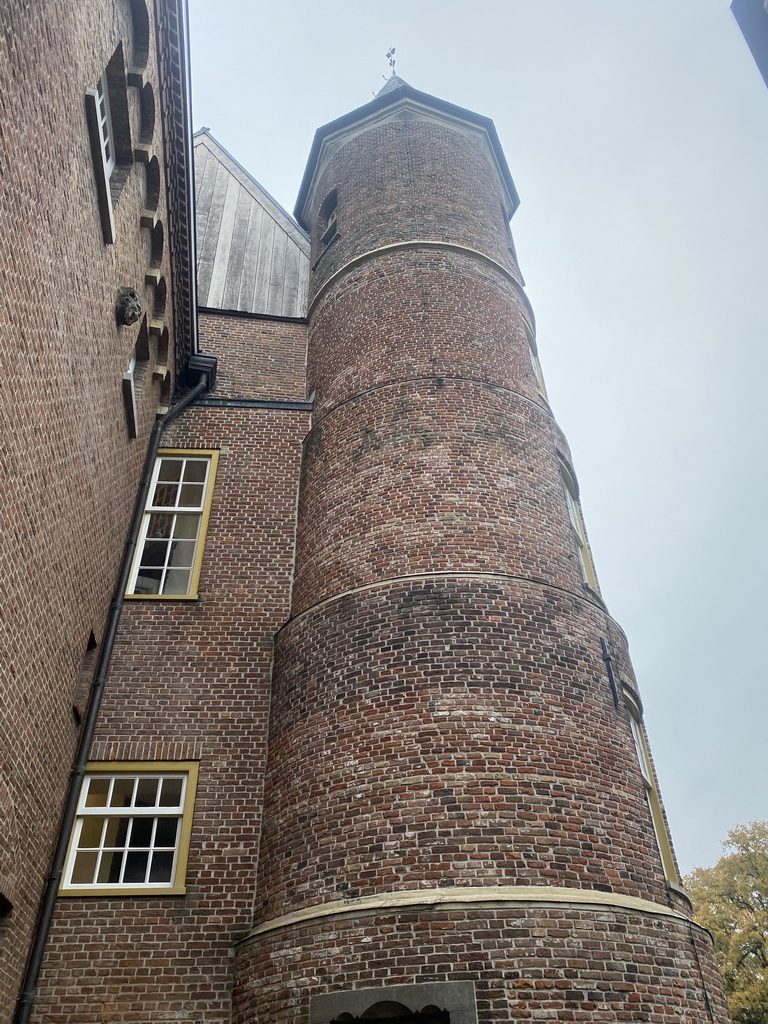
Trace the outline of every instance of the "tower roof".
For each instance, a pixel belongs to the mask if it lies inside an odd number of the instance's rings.
[[[314,184],[330,158],[350,139],[376,125],[399,120],[422,120],[442,123],[480,143],[497,173],[505,200],[505,208],[508,218],[513,215],[519,204],[519,198],[492,119],[415,89],[398,76],[392,75],[372,101],[319,128],[315,135],[294,211],[296,219],[305,230],[309,230],[309,212]]]
[[[404,86],[410,88],[404,80],[393,73],[376,95],[381,96],[387,93]]]

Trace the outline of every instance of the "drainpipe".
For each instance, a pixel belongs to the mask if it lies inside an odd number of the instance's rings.
[[[101,700],[113,650],[128,581],[149,490],[152,473],[164,428],[210,385],[208,372],[201,374],[198,384],[153,424],[132,520],[110,609],[76,757],[70,776],[69,787],[52,864],[40,906],[23,985],[12,1024],[28,1024],[33,1009],[45,948],[50,930],[53,914],[90,749],[95,731]]]

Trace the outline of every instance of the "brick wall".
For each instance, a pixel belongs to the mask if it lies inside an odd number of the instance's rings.
[[[444,126],[423,121],[399,121],[367,130],[364,143],[348,142],[329,160],[313,190],[314,199],[311,262],[316,268],[310,282],[310,299],[338,269],[357,256],[380,246],[418,238],[464,245],[484,252],[507,268],[516,278],[520,277],[503,210],[497,174],[474,141]],[[324,199],[335,188],[338,196],[338,239],[323,253],[318,220]]]
[[[318,396],[302,466],[292,618],[277,635],[255,931],[240,950],[242,986],[237,1004],[242,1022],[306,1019],[309,995],[437,979],[475,981],[480,1020],[705,1020],[704,983],[717,985],[711,943],[699,933],[696,959],[686,918],[686,900],[667,885],[626,708],[615,706],[599,642],[607,638],[621,682],[634,686],[625,640],[596,593],[585,585],[561,472],[568,448],[537,388],[524,328],[533,324],[508,248],[496,175],[464,136],[432,123],[417,120],[361,131],[336,150],[314,184],[316,234],[324,227],[319,204],[335,189],[339,238],[322,253],[314,237],[307,384]],[[411,892],[414,897],[507,887],[534,887],[536,908],[491,913],[482,907],[392,914],[365,903]],[[650,902],[635,916],[591,907],[589,892]],[[546,910],[546,892],[566,888],[584,893],[567,912]],[[329,904],[339,904],[343,925],[323,922]],[[727,1020],[718,988],[711,1020]]]
[[[220,455],[197,601],[129,601],[125,607],[92,757],[109,760],[199,760],[199,777],[185,893],[182,897],[61,898],[59,902],[43,974],[36,1020],[73,1024],[167,1020],[216,1024],[230,1021],[234,942],[245,934],[252,919],[260,829],[274,634],[287,617],[293,560],[296,494],[302,439],[308,427],[308,413],[287,410],[204,407],[187,409],[164,435],[163,446],[218,450]],[[280,374],[295,399],[300,384],[289,368],[303,365],[306,329],[296,325],[233,319],[228,334],[225,319],[211,315],[201,324],[201,346],[219,356],[219,384],[214,397],[249,398],[275,387],[273,373],[261,382],[258,370],[276,354],[287,362]]]
[[[226,352],[226,364],[224,376],[217,382],[215,397],[305,401],[307,396],[306,385],[306,323],[302,321],[280,320],[267,317],[226,314],[208,311],[200,314],[200,332],[207,350],[215,353]]]
[[[308,1020],[310,996],[390,985],[473,981],[479,1022],[525,1021],[549,1022],[656,1022],[660,1024],[726,1024],[730,1019],[721,993],[717,970],[713,971],[709,934],[682,921],[599,907],[590,915],[581,907],[541,906],[470,910],[458,906],[449,910],[390,913],[383,911],[365,920],[353,919],[299,926],[251,940],[241,947],[237,1024],[255,1021],[264,1024]]]
[[[0,568],[4,588],[0,667],[3,707],[0,719],[0,888],[14,904],[11,913],[0,919],[0,1022],[11,1018],[43,882],[48,869],[78,731],[71,707],[91,632],[100,643],[151,423],[160,397],[160,382],[151,377],[157,345],[151,339],[149,357],[138,369],[138,439],[129,439],[122,399],[122,373],[127,370],[142,325],[117,326],[114,308],[119,286],[136,287],[150,316],[155,312],[154,286],[146,285],[151,233],[139,221],[146,204],[145,164],[132,165],[115,207],[116,243],[103,244],[84,102],[121,42],[126,65],[134,63],[133,25],[128,0],[53,0],[47,4],[5,3],[0,28],[0,354],[3,384],[2,426],[3,480]],[[160,157],[157,217],[166,218],[159,110],[149,142]],[[137,144],[142,128],[138,88],[127,88],[131,138]],[[154,38],[143,78],[157,90]],[[168,280],[170,264],[164,252],[156,269]],[[159,323],[171,315],[170,301]]]

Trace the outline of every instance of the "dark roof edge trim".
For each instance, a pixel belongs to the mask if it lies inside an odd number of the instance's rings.
[[[229,317],[277,322],[283,322],[291,324],[296,324],[307,325],[308,321],[306,317],[292,317],[230,309],[225,309],[217,307],[199,306],[197,311],[203,314],[218,315]]]
[[[314,409],[314,402],[310,401],[270,399],[223,398],[214,396],[195,399],[191,404],[191,407],[207,407],[295,411],[312,413]]]
[[[171,270],[174,327],[177,377],[183,374],[190,357],[198,352],[195,207],[191,109],[190,44],[187,0],[154,0],[160,108],[163,127],[163,157],[165,169],[168,218],[167,231]]]
[[[185,191],[189,254],[189,279],[191,346],[191,354],[196,355],[199,350],[196,309],[197,305],[197,262],[194,160],[192,138],[192,119],[191,98],[192,94],[191,75],[191,50],[188,9],[188,0],[181,0],[180,9],[182,36],[180,51],[180,58],[182,79],[183,129],[186,152],[185,169],[187,177],[187,187]]]

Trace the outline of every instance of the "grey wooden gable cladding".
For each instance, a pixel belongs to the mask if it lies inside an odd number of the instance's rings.
[[[200,132],[194,138],[195,171],[197,203],[198,303],[204,307],[289,317],[306,316],[306,299],[309,269],[309,241],[293,220],[229,155],[207,132]]]

